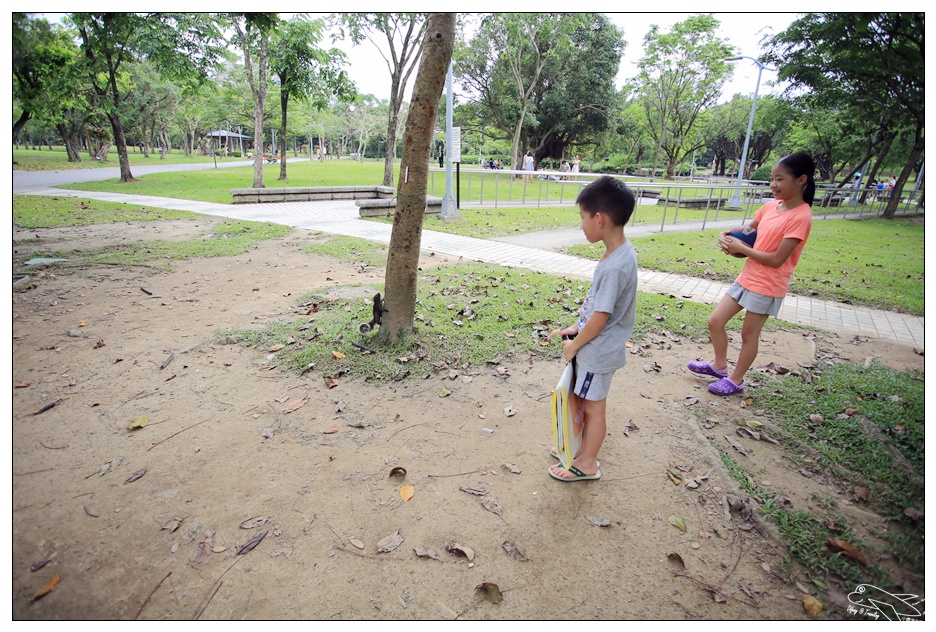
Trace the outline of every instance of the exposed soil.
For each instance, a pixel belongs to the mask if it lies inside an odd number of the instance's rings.
[[[784,564],[785,550],[769,524],[725,510],[725,494],[743,496],[722,469],[718,448],[731,450],[723,435],[732,435],[750,454],[738,457],[764,485],[782,491],[796,508],[812,507],[813,495],[834,496],[859,531],[888,528],[881,518],[852,501],[852,492],[831,479],[805,478],[783,455],[782,447],[738,437],[733,418],[769,419],[737,398],[717,399],[684,364],[708,353],[708,342],[656,335],[638,343],[609,400],[609,432],[602,449],[600,481],[564,483],[549,478],[550,393],[562,369],[561,360],[518,357],[500,368],[492,365],[385,384],[343,379],[331,389],[314,369],[300,376],[263,370],[268,353],[218,341],[217,330],[263,327],[271,321],[297,318],[294,308],[302,293],[382,280],[382,270],[362,270],[325,256],[301,254],[300,245],[315,236],[299,231],[239,256],[176,263],[172,272],[101,266],[35,274],[13,294],[13,381],[13,415],[12,610],[14,619],[632,619],[788,620],[806,618],[800,588],[812,586],[801,570]],[[756,366],[810,364],[827,354],[862,362],[870,355],[895,368],[923,368],[923,360],[908,347],[799,331],[766,332]],[[185,239],[206,233],[212,220],[115,225],[17,233],[13,256],[20,262],[35,248],[69,250],[140,238]],[[504,600],[491,604],[475,588],[484,582],[498,584]],[[821,618],[851,618],[838,598],[829,600]],[[403,543],[390,552],[378,553],[378,542],[398,531]],[[446,543],[472,548],[474,562],[446,551]],[[267,535],[253,550],[237,556],[238,549],[263,530]],[[61,578],[53,591],[31,602],[31,598],[54,576]],[[689,470],[677,486],[665,473],[670,466]],[[418,546],[436,551],[439,560],[416,556]],[[149,424],[132,432],[127,425],[144,414]],[[481,503],[494,498],[503,510],[498,516]],[[685,519],[686,533],[668,522],[671,515]],[[267,521],[247,530],[239,525],[258,516]],[[415,488],[407,503],[399,495],[404,484]],[[395,465],[406,469],[405,478],[387,476]],[[459,488],[486,489],[482,498]],[[700,478],[697,490],[684,483]]]

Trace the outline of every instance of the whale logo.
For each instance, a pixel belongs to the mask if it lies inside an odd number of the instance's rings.
[[[877,610],[885,618],[890,621],[919,618],[923,615],[918,607],[923,608],[925,600],[914,594],[893,594],[869,584],[859,584],[855,590],[848,595],[849,602],[855,605]]]

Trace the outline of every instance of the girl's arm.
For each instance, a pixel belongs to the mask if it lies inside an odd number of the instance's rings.
[[[719,244],[725,252],[732,254],[736,253],[745,255],[754,260],[769,266],[776,268],[780,267],[790,256],[801,240],[793,238],[786,238],[782,239],[776,251],[772,252],[766,252],[755,250],[737,239],[727,237],[719,240]]]
[[[718,245],[725,254],[731,254],[729,250],[722,244],[725,239],[734,229],[729,229],[719,233],[718,241]],[[751,229],[756,230],[758,225],[758,221],[755,217],[748,225]]]
[[[574,339],[563,341],[563,355],[567,361],[571,361],[575,356],[580,348],[599,335],[604,328],[610,316],[609,312],[594,312]]]

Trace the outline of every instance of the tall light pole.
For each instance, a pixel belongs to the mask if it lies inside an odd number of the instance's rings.
[[[725,61],[730,62],[739,61],[743,59],[748,59],[754,62],[758,68],[758,76],[754,94],[752,104],[747,131],[743,147],[737,181],[737,188],[727,203],[726,208],[740,210],[742,181],[754,118],[762,71],[766,69],[772,71],[776,69],[768,68],[762,64],[755,58],[747,56],[737,56],[725,59]]]
[[[453,193],[452,157],[453,135],[453,111],[452,77],[453,71],[451,62],[446,77],[446,130],[445,153],[446,179],[445,192],[442,199],[441,214],[445,217],[452,218],[457,217],[456,202]]]

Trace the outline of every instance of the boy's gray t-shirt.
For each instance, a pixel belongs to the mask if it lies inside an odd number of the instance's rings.
[[[592,285],[580,310],[579,332],[594,312],[606,312],[610,314],[608,321],[601,333],[578,350],[576,356],[579,369],[595,373],[610,373],[626,364],[626,344],[633,332],[636,312],[637,264],[635,249],[630,241],[626,241],[606,258],[598,263],[595,269]]]

